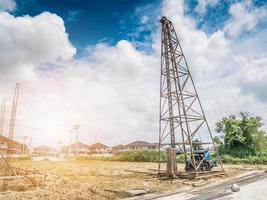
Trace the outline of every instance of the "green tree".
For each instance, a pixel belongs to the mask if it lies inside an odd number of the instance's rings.
[[[252,116],[247,113],[243,113],[241,112],[239,116],[232,115],[225,117],[220,121],[216,123],[216,131],[219,133],[223,133],[224,142],[222,151],[227,154],[240,157],[251,156],[259,155],[266,147],[266,143],[267,139],[265,132],[260,129],[263,125],[261,117],[256,116]]]

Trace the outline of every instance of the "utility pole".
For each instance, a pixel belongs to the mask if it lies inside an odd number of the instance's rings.
[[[28,148],[28,158],[31,154],[32,144],[32,136],[29,137]]]
[[[9,134],[8,138],[11,139],[13,139],[14,133],[15,124],[16,116],[17,108],[18,100],[20,89],[20,83],[16,83],[14,95],[13,100],[11,114],[10,125],[9,130]]]
[[[70,156],[72,149],[72,137],[70,137],[69,145],[68,152],[66,156],[69,157],[70,157]]]
[[[58,142],[58,157],[60,157],[62,148],[62,140],[61,138]]]
[[[78,131],[80,127],[80,125],[79,124],[75,124],[74,126],[73,124],[73,129],[75,134],[76,148],[76,156],[78,156],[78,141],[79,143],[78,138]]]
[[[21,155],[20,153],[21,157],[25,154],[26,150],[26,141],[28,138],[29,137],[25,136],[23,138],[23,147],[21,151]]]
[[[159,137],[159,157],[165,144],[171,147],[167,151],[167,166],[166,171],[168,176],[174,177],[178,174],[176,160],[176,150],[185,155],[184,156],[185,162],[189,162],[193,167],[193,172],[196,178],[197,177],[199,168],[204,159],[200,162],[196,162],[194,152],[193,144],[197,134],[205,134],[209,136],[209,141],[205,142],[196,142],[200,145],[209,145],[213,147],[217,155],[222,171],[224,171],[220,158],[213,141],[211,132],[200,100],[184,54],[173,25],[172,22],[165,17],[160,20],[162,26],[161,41],[161,66],[160,89],[160,102]],[[159,161],[158,169],[160,174],[160,172],[162,161]]]
[[[1,106],[0,121],[0,135],[4,135],[4,129],[5,115],[5,105],[4,101],[2,101]]]

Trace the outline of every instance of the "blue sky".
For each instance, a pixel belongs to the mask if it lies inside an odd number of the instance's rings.
[[[84,47],[101,41],[113,44],[122,39],[133,39],[130,33],[135,30],[132,29],[139,24],[140,16],[135,16],[138,14],[148,15],[151,10],[146,9],[146,7],[152,4],[156,6],[160,4],[159,0],[151,0],[147,1],[135,0],[118,0],[114,1],[106,0],[99,1],[95,0],[86,1],[82,0],[62,0],[58,1],[52,0],[16,0],[17,6],[13,13],[14,15],[19,16],[27,15],[34,16],[46,11],[56,14],[64,19],[65,25],[71,41],[76,47]],[[143,35],[138,39],[142,41]],[[146,35],[146,32],[142,33]]]
[[[16,16],[20,16],[27,15],[34,16],[46,11],[57,14],[64,19],[66,29],[69,34],[70,40],[78,49],[100,42],[106,42],[110,44],[116,44],[119,40],[124,39],[141,42],[150,40],[149,36],[159,24],[157,18],[161,4],[161,0],[147,0],[143,1],[139,0],[117,0],[113,1],[107,0],[92,0],[88,1],[80,0],[62,0],[58,1],[52,0],[16,0],[17,7],[12,13]],[[196,27],[208,33],[212,33],[220,29],[229,18],[230,16],[228,12],[231,5],[242,0],[228,0],[220,1],[215,5],[209,5],[206,12],[203,14],[197,13],[196,8],[199,2],[196,0],[185,0],[186,10],[186,15],[193,17],[197,22]],[[140,33],[136,34],[136,29],[142,25],[141,20],[142,16],[149,16],[149,21],[150,27],[146,26],[147,29],[141,31]],[[252,2],[254,6],[259,7],[266,6],[267,0],[253,0]]]
[[[246,2],[242,0],[227,0],[219,1],[214,5],[208,5],[205,13],[198,13],[195,8],[196,8],[198,4],[198,0],[189,0],[185,2],[188,8],[186,11],[186,14],[193,17],[195,19],[196,19],[197,24],[197,28],[198,28],[205,31],[205,32],[212,33],[216,31],[221,28],[230,17],[229,12],[230,6],[235,3],[242,2]],[[261,7],[266,7],[267,5],[267,0],[252,0],[252,6],[260,8]]]

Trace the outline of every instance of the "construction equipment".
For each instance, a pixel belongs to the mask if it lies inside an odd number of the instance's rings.
[[[189,171],[193,171],[194,176],[197,177],[199,170],[205,168],[210,169],[213,164],[209,166],[207,163],[206,156],[202,153],[196,153],[194,147],[196,145],[204,146],[208,149],[212,149],[216,155],[222,171],[224,171],[222,163],[213,141],[211,132],[201,103],[185,57],[173,25],[172,22],[165,17],[162,17],[160,21],[162,25],[161,42],[161,66],[160,89],[160,109],[159,132],[159,156],[158,173],[162,172],[161,168],[164,163],[162,159],[161,152],[165,152],[166,144],[173,149],[167,152],[177,151],[177,150],[183,154],[185,162]],[[176,160],[176,153],[168,153],[167,156],[171,156],[171,158],[167,158],[167,175],[173,177],[179,176],[179,169],[177,169]],[[202,138],[203,140],[199,142],[198,138]]]
[[[216,160],[211,160],[211,156],[209,150],[207,149],[205,150],[200,150],[194,151],[193,155],[197,166],[198,164],[199,166],[198,171],[211,171],[213,167],[219,166],[218,165],[218,161]],[[185,165],[185,171],[194,171],[194,166],[192,164],[192,157],[191,160],[186,160]]]
[[[19,94],[20,88],[20,83],[16,83],[14,95],[13,100],[11,113],[10,124],[9,130],[9,134],[8,138],[11,139],[13,139],[14,133],[15,123],[16,117],[17,107]]]

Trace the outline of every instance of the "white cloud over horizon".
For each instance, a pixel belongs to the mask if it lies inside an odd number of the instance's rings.
[[[87,48],[87,55],[81,58],[74,58],[76,49],[69,40],[62,18],[47,11],[34,17],[27,16],[15,17],[5,12],[0,12],[0,26],[3,31],[0,32],[0,72],[3,77],[0,81],[0,100],[6,100],[9,108],[15,82],[20,81],[22,85],[17,116],[16,138],[21,138],[25,135],[32,135],[34,144],[49,144],[56,145],[60,138],[66,145],[74,135],[69,131],[74,123],[79,123],[81,127],[79,133],[80,139],[86,143],[92,143],[98,141],[112,145],[139,140],[157,141],[158,116],[160,59],[159,55],[160,39],[160,28],[152,34],[155,53],[149,54],[135,48],[134,44],[126,40],[120,40],[114,47],[101,42]],[[240,51],[250,38],[243,42],[227,37],[227,34],[237,35],[244,31],[251,31],[257,24],[259,20],[249,20],[245,22],[230,11],[232,16],[222,29],[215,32],[210,35],[196,28],[194,19],[184,15],[185,4],[181,1],[168,0],[163,2],[161,14],[166,16],[172,20],[183,48],[195,81],[209,121],[213,128],[214,123],[222,117],[229,114],[236,114],[241,111],[247,111],[262,116],[267,123],[267,115],[262,111],[267,109],[267,98],[264,92],[267,63],[265,54],[255,58],[255,54],[245,55],[246,51]],[[241,10],[249,15],[248,19],[256,19],[259,11]],[[257,52],[262,47],[260,42],[255,48],[249,50]],[[230,33],[228,28],[236,25],[234,32]],[[251,9],[244,5],[238,5],[245,9]],[[252,21],[254,26],[245,25]]]
[[[13,0],[1,0],[0,3],[0,11],[5,11],[3,10],[9,11],[13,11],[16,7],[16,2]]]

